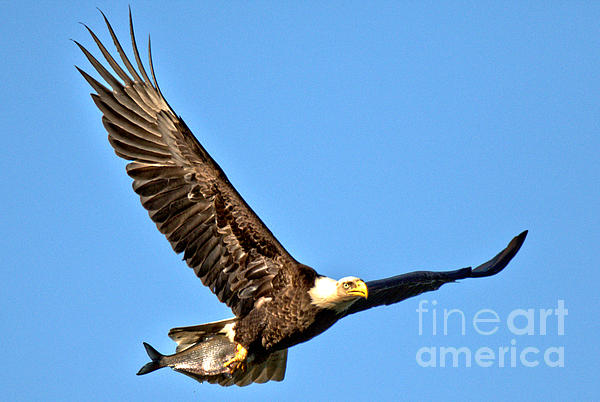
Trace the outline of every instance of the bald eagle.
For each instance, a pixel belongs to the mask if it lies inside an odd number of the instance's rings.
[[[136,68],[127,56],[106,17],[102,14],[123,67],[108,51],[91,29],[86,27],[103,56],[116,75],[110,72],[84,47],[75,41],[96,71],[110,87],[104,85],[77,67],[79,71],[95,91],[91,96],[103,115],[102,122],[108,133],[108,139],[118,156],[130,161],[125,170],[133,180],[133,188],[160,232],[164,234],[176,253],[182,253],[187,264],[210,290],[233,311],[235,318],[196,326],[171,329],[169,336],[178,343],[176,354],[164,356],[145,343],[151,361],[137,374],[144,374],[162,367],[169,366],[198,380],[225,385],[247,385],[253,382],[281,381],[284,377],[288,348],[312,338],[326,330],[343,317],[377,306],[393,304],[460,279],[490,276],[500,272],[518,251],[525,239],[527,230],[514,238],[506,248],[489,261],[477,267],[443,272],[420,271],[369,282],[350,276],[336,280],[319,274],[314,269],[295,260],[285,249],[234,188],[225,174],[167,102],[158,85],[154,71],[149,43],[149,64],[151,79],[143,66],[136,43],[130,10],[129,17],[130,33]]]

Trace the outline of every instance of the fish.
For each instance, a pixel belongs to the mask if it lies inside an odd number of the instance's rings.
[[[249,356],[247,366],[242,370],[237,370],[232,373],[225,363],[235,356],[237,344],[222,332],[210,335],[205,332],[213,323],[203,326],[180,328],[185,331],[178,332],[185,339],[195,331],[197,342],[190,343],[178,338],[179,345],[175,353],[170,355],[164,355],[147,343],[143,343],[147,353],[151,360],[138,371],[136,375],[144,375],[165,367],[169,367],[198,381],[225,386],[235,385],[245,386],[254,382],[263,383],[271,380],[282,381],[284,377],[287,358],[287,349],[273,353],[264,361],[255,360],[253,356]],[[171,335],[175,340],[176,336],[171,329]],[[187,330],[194,327],[194,331]]]
[[[229,369],[223,364],[234,357],[236,350],[236,344],[232,342],[225,336],[216,335],[170,355],[163,355],[145,341],[143,344],[151,361],[143,366],[136,375],[142,375],[147,374],[161,368],[170,367],[176,371],[209,379],[216,376],[229,374]]]

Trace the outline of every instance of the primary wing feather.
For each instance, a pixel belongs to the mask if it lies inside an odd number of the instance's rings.
[[[181,118],[176,114],[162,95],[155,78],[151,57],[150,62],[151,81],[142,64],[137,47],[130,12],[130,33],[137,70],[127,57],[110,24],[103,14],[109,32],[125,69],[120,66],[93,32],[86,26],[102,54],[118,78],[113,75],[85,48],[76,42],[94,68],[111,88],[106,87],[81,69],[79,71],[96,92],[91,96],[103,114],[102,121],[108,133],[108,138],[117,155],[132,162],[127,165],[127,172],[133,179],[133,188],[159,230],[165,235],[177,253],[183,252],[186,262],[209,288],[239,316],[245,314],[253,307],[254,301],[272,291],[272,280],[285,266],[305,270],[286,251],[230,183],[224,173],[193,135]]]
[[[518,252],[526,237],[528,231],[524,231],[513,239],[504,250],[488,261],[473,269],[469,267],[451,271],[440,272],[426,271],[417,271],[384,279],[367,282],[366,284],[369,291],[368,299],[360,299],[350,306],[345,315],[351,314],[377,306],[393,304],[422,293],[439,289],[443,284],[466,278],[482,277],[494,275],[502,270]]]

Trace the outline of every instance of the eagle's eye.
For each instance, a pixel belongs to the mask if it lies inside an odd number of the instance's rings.
[[[343,284],[343,286],[345,289],[349,289],[350,288],[350,284],[347,282]]]

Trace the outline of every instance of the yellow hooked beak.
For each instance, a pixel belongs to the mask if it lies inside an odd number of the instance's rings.
[[[356,287],[353,288],[348,291],[348,294],[355,296],[358,296],[366,298],[368,297],[368,289],[364,281],[360,280],[359,280],[357,281],[356,282]]]

